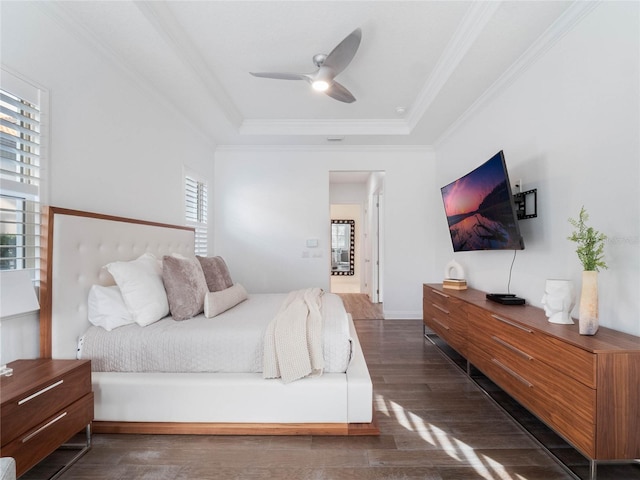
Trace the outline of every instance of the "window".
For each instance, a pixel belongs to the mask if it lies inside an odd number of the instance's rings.
[[[40,98],[41,90],[3,71],[3,80],[0,92],[0,270],[12,270],[25,269],[30,271],[33,280],[39,281],[40,206],[41,196],[40,117]]]
[[[207,210],[208,203],[207,192],[207,183],[201,179],[190,173],[185,174],[185,194],[186,216],[186,224],[195,228],[195,255],[206,256],[208,247]]]

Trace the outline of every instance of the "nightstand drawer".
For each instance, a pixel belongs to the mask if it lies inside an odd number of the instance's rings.
[[[40,363],[39,359],[31,362],[34,366],[28,370],[16,372],[13,377],[5,379],[3,383],[3,399],[1,415],[1,439],[2,445],[10,442],[44,421],[67,406],[91,392],[91,379],[90,362],[84,362],[70,361],[68,369],[50,377],[44,382],[28,382],[31,377],[41,377],[45,373],[49,363]],[[14,389],[13,382],[27,383],[27,387],[18,390]],[[64,361],[50,360],[54,364],[60,365]]]
[[[51,453],[92,422],[94,410],[94,397],[92,391],[75,402],[63,409],[26,431],[12,442],[2,447],[2,456],[10,456],[15,458],[17,476],[19,476],[40,460]]]

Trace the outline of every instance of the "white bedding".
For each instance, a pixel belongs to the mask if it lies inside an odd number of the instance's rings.
[[[150,372],[196,372],[251,373],[262,372],[264,335],[269,323],[277,313],[287,294],[251,294],[248,299],[229,310],[209,320],[203,315],[184,321],[176,321],[169,317],[144,327],[134,324],[117,328],[109,332],[99,327],[91,326],[79,340],[78,358],[91,358],[93,371]],[[351,357],[351,342],[348,319],[341,300],[336,294],[325,293],[322,297],[324,371],[328,373],[341,373],[346,371]]]

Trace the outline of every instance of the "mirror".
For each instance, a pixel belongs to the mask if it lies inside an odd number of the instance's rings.
[[[331,275],[354,275],[355,241],[355,220],[332,220],[331,260]]]

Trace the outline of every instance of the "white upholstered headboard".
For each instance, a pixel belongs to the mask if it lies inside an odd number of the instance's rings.
[[[194,254],[194,229],[187,227],[164,224],[53,207],[48,207],[44,210],[42,233],[40,339],[40,356],[54,358],[75,358],[78,338],[90,325],[87,319],[87,300],[90,287],[95,284],[114,285],[113,279],[103,266],[110,262],[118,260],[133,260],[147,251],[159,257],[173,253],[179,253],[186,256]]]

